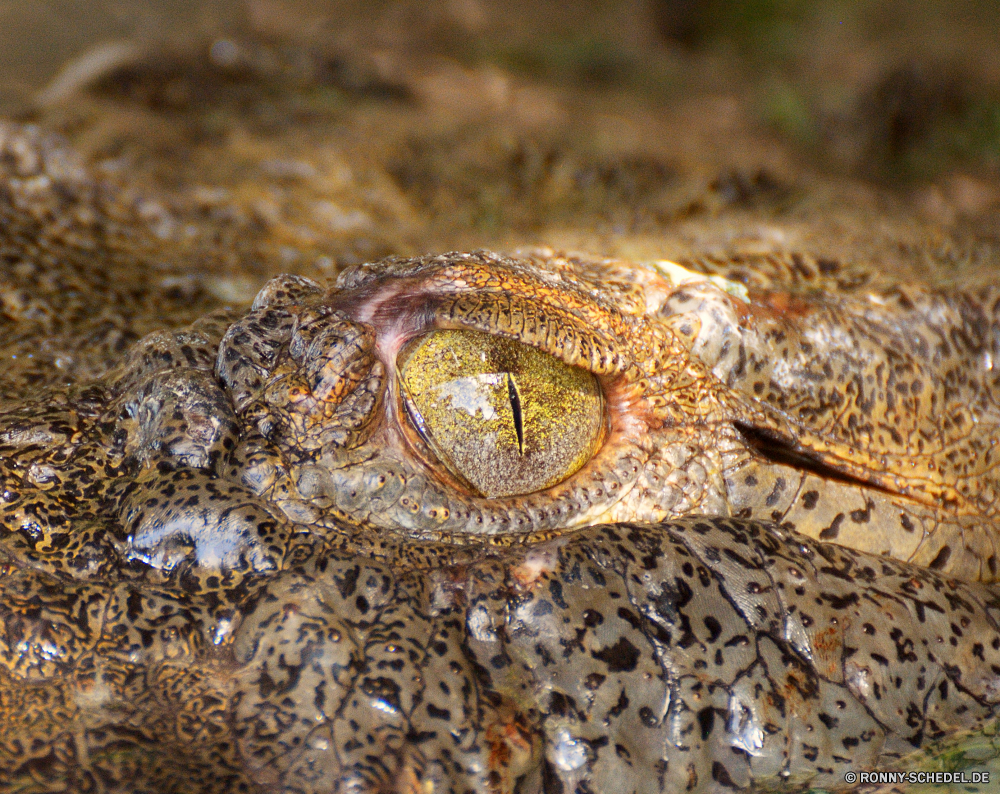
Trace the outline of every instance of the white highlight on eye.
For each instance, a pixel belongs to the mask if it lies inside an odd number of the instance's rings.
[[[481,412],[484,421],[492,421],[497,417],[491,396],[500,385],[505,385],[506,379],[505,374],[485,373],[480,375],[457,378],[433,387],[439,397],[448,399],[452,409],[461,410],[474,417]]]

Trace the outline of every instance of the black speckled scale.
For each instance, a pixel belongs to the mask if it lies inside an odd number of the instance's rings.
[[[886,285],[835,264],[801,257],[691,261],[691,279],[678,285],[654,267],[544,253],[516,259],[483,252],[387,260],[347,270],[334,285],[286,275],[268,282],[248,309],[219,311],[209,299],[194,300],[185,326],[149,328],[150,305],[166,297],[145,276],[158,249],[139,232],[121,244],[115,220],[133,216],[30,131],[0,125],[0,236],[22,266],[45,247],[63,286],[46,292],[39,270],[0,262],[11,300],[26,310],[21,343],[46,333],[52,350],[5,375],[0,405],[0,791],[495,794],[842,789],[845,771],[901,768],[935,742],[993,726],[1000,700],[1000,600],[996,585],[997,490],[990,448],[997,432],[996,379],[980,362],[999,345],[993,289],[961,294]],[[604,391],[605,439],[582,468],[544,491],[495,499],[474,496],[446,472],[401,411],[394,355],[420,334],[456,327],[496,333],[593,372]],[[77,246],[52,231],[67,207],[90,208],[101,222],[65,221]],[[19,178],[33,175],[50,180],[30,195]],[[100,320],[103,307],[121,304],[114,322]],[[118,289],[130,277],[135,306]]]

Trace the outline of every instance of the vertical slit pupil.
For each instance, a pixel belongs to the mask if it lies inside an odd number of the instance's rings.
[[[524,432],[520,396],[516,384],[512,375],[507,372],[507,378],[508,394],[512,410],[514,426],[517,437],[520,454],[524,455]]]

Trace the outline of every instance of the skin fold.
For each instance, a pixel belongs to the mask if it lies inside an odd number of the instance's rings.
[[[103,193],[29,133],[4,128],[3,214],[5,316],[18,315],[25,353],[10,368],[0,409],[0,787],[4,790],[382,792],[677,792],[846,786],[844,772],[896,768],[929,743],[991,725],[1000,696],[1000,604],[996,580],[998,292],[990,286],[959,291],[887,282],[884,276],[800,254],[638,263],[542,251],[457,253],[361,264],[322,284],[294,274],[273,278],[248,306],[220,307],[174,296],[188,320],[167,329],[149,327],[150,306],[171,299],[155,245],[138,234],[122,197]],[[533,454],[518,486],[507,487],[493,447],[514,462]],[[485,346],[451,369],[447,352],[474,339]],[[113,322],[99,311],[112,297],[126,306]]]

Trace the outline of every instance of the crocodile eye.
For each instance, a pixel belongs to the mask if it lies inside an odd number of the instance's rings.
[[[521,495],[551,487],[570,476],[589,460],[602,441],[605,424],[603,391],[593,374],[519,342],[472,330],[441,330],[416,339],[401,352],[398,362],[402,396],[410,421],[445,467],[480,495],[493,498]]]

